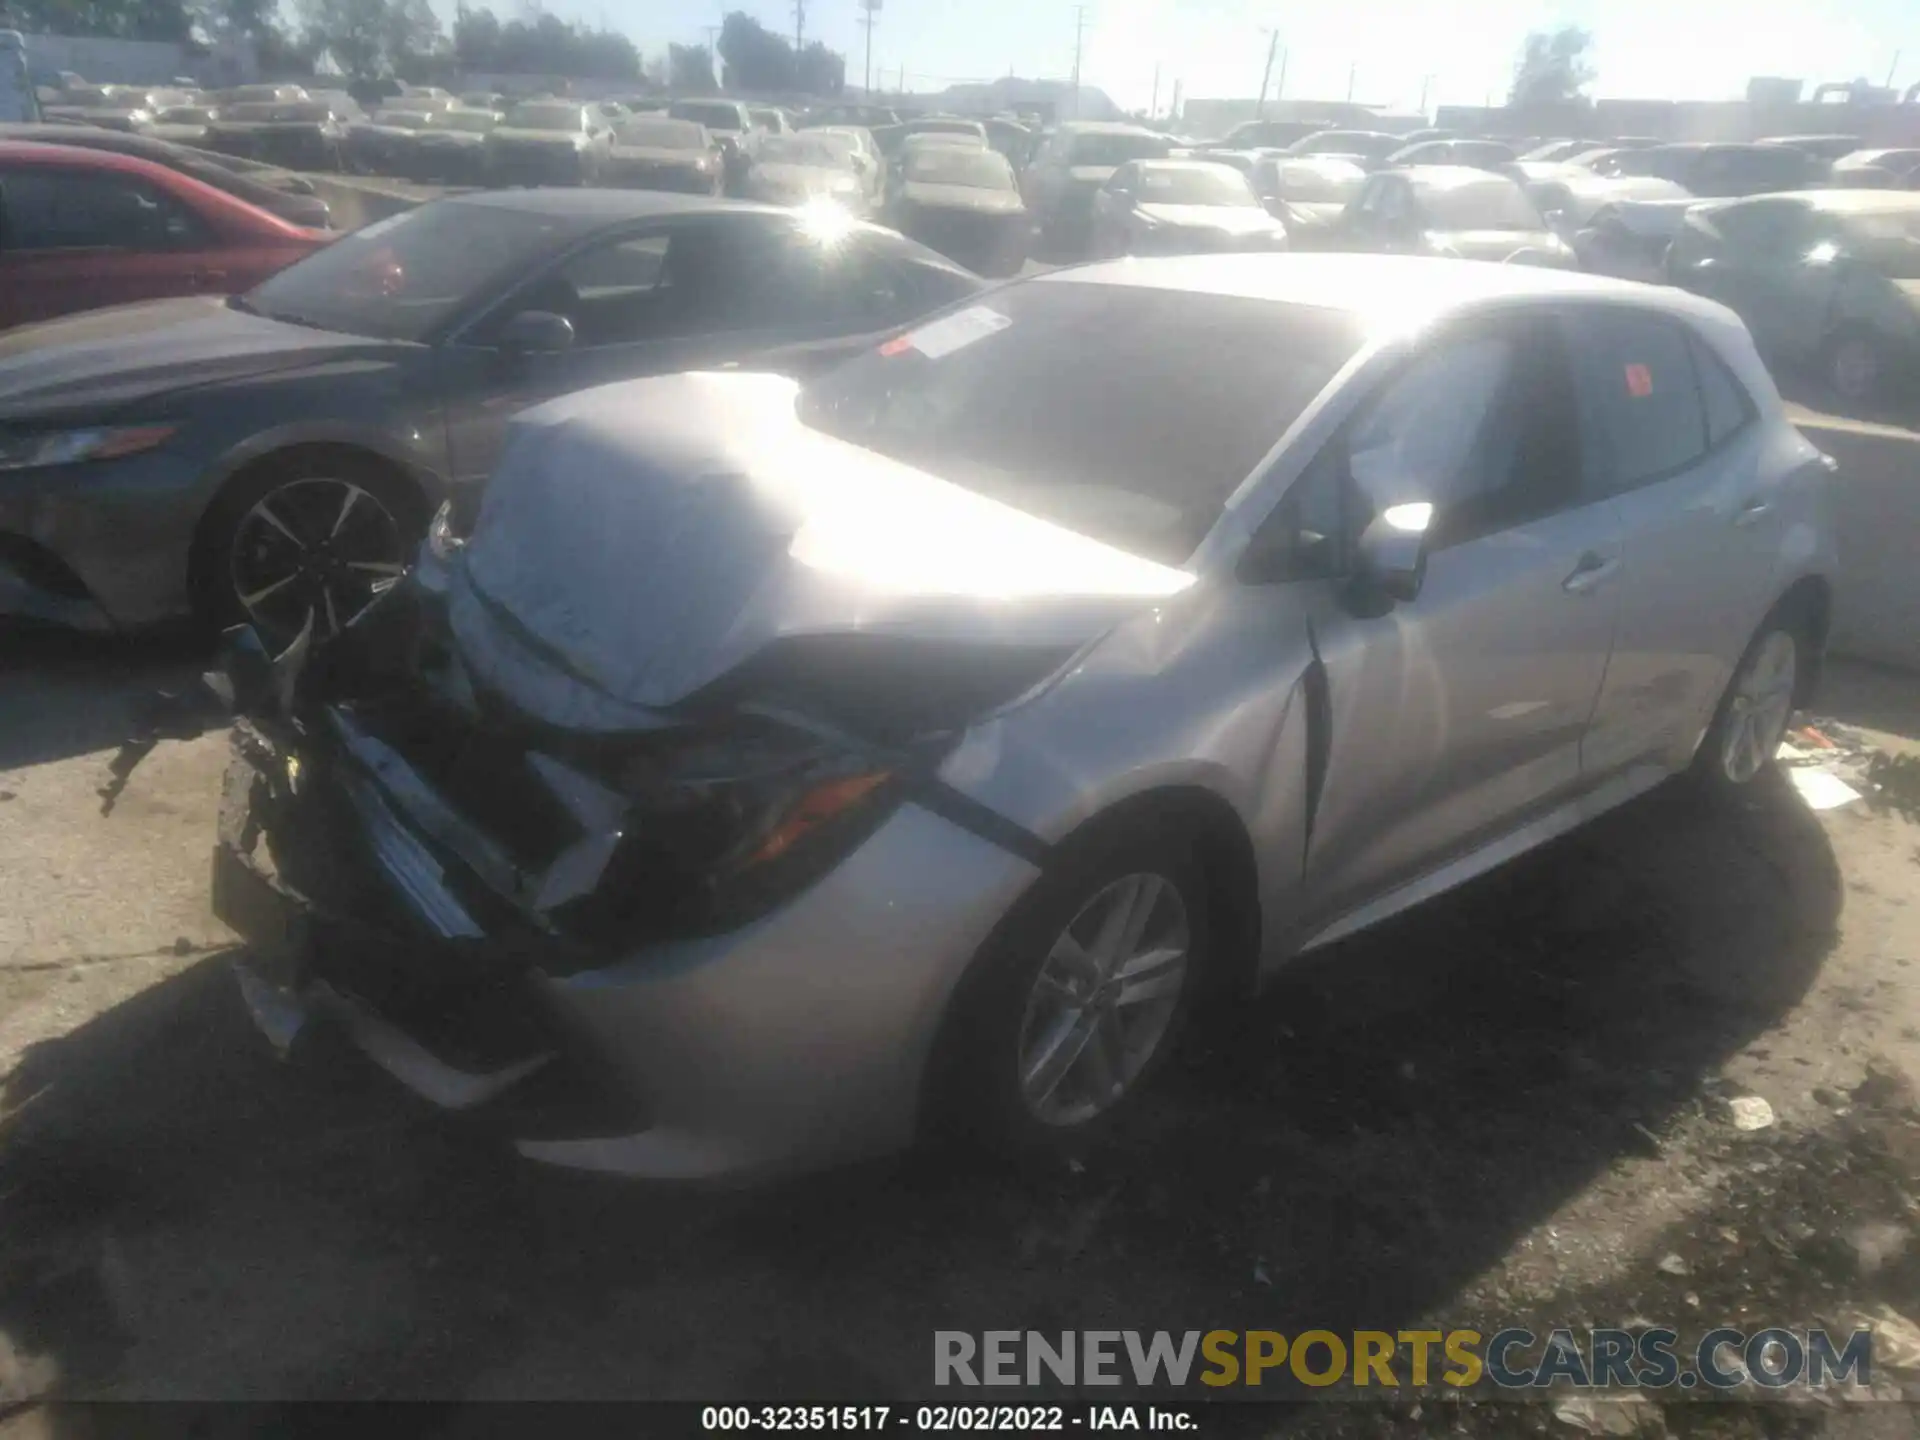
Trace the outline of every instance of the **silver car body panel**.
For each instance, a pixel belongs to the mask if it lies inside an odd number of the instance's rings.
[[[1640,793],[1689,762],[1746,640],[1788,586],[1835,570],[1822,456],[1792,428],[1745,331],[1727,310],[1691,296],[1557,272],[1418,260],[1314,256],[1125,262],[1031,281],[1161,285],[1341,306],[1375,317],[1368,341],[1230,497],[1219,520],[1183,569],[1145,561],[797,424],[791,382],[763,375],[690,375],[603,387],[522,416],[462,562],[434,569],[461,656],[477,677],[541,718],[587,729],[638,725],[787,636],[854,633],[1070,647],[1072,657],[1044,681],[972,724],[940,764],[938,781],[1044,851],[1116,805],[1152,792],[1196,791],[1236,815],[1256,857],[1261,972],[1460,883]],[[891,1149],[913,1135],[926,1071],[952,991],[991,931],[1045,864],[990,832],[909,800],[824,878],[760,919],[727,934],[643,946],[613,965],[545,983],[569,1030],[647,1098],[655,1123],[644,1133],[522,1143],[533,1159],[654,1176],[736,1173]],[[1677,477],[1463,541],[1432,554],[1419,597],[1378,613],[1355,610],[1328,581],[1245,584],[1234,573],[1249,540],[1328,439],[1438,321],[1550,306],[1577,344],[1583,312],[1620,304],[1681,322],[1737,374],[1758,407],[1747,434]]]

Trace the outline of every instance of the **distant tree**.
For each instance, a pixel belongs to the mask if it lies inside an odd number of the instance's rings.
[[[806,94],[838,96],[845,89],[845,57],[825,46],[822,42],[814,41],[806,46],[798,55],[795,66],[795,87]]]
[[[327,52],[346,75],[353,79],[371,78],[386,70],[386,43],[389,32],[386,0],[300,0],[299,9],[305,40],[316,52]]]
[[[734,11],[725,16],[718,44],[719,53],[725,65],[725,82],[728,88],[756,92],[775,92],[793,88],[795,77],[794,57],[791,45],[744,12]]]
[[[0,27],[35,33],[158,41],[179,43],[190,39],[195,17],[184,0],[4,0],[0,5]]]
[[[707,47],[669,44],[667,84],[675,93],[708,94],[717,92],[719,87],[714,71],[712,52]]]
[[[502,28],[498,18],[490,9],[469,7],[463,0],[456,7],[451,37],[454,53],[462,68],[479,72],[496,71]]]
[[[1576,26],[1564,26],[1553,31],[1529,33],[1516,64],[1508,103],[1515,106],[1538,105],[1580,99],[1584,88],[1594,79],[1595,71],[1587,56],[1593,40],[1590,32]]]

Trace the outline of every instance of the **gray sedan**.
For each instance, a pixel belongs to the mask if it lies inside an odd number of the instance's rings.
[[[948,1126],[1022,1152],[1076,1146],[1125,1113],[1200,1002],[1240,996],[1294,957],[1377,923],[1684,773],[1711,792],[1756,784],[1820,665],[1835,568],[1825,458],[1792,427],[1742,325],[1724,308],[1682,293],[1530,267],[1315,254],[1134,260],[1063,270],[984,293],[814,380],[707,372],[588,390],[522,415],[471,538],[433,537],[423,566],[315,664],[243,644],[227,671],[245,725],[215,866],[217,909],[256,944],[241,985],[261,1024],[284,1045],[325,1015],[398,1079],[443,1106],[499,1109],[522,1154],[553,1163],[663,1178],[746,1173],[880,1151]]]
[[[351,233],[234,301],[192,298],[85,313],[0,334],[0,612],[93,630],[130,629],[196,612],[216,622],[249,617],[272,634],[292,634],[311,612],[323,635],[345,624],[400,573],[434,509],[451,494],[464,507],[495,461],[510,415],[527,404],[615,379],[751,360],[804,372],[981,286],[977,278],[893,233],[843,220],[838,228],[812,228],[790,212],[722,200],[643,193],[527,190],[446,199]]]

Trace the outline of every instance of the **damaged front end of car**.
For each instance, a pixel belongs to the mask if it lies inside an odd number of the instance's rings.
[[[448,620],[448,587],[461,588],[459,547],[436,535],[437,555],[322,648],[304,635],[273,657],[252,629],[230,631],[213,685],[236,717],[213,868],[213,908],[249,945],[238,980],[255,1022],[283,1054],[315,1019],[334,1022],[378,1066],[438,1107],[500,1115],[522,1148],[643,1132],[657,1122],[647,1090],[619,1060],[619,1031],[585,1034],[567,997],[594,993],[603,975],[671,965],[693,942],[740,932],[807,890],[861,845],[910,798],[934,809],[965,802],[944,789],[935,771],[967,723],[1057,670],[1068,650],[904,643],[860,634],[779,639],[682,702],[654,710],[619,704],[615,720],[562,726],[535,714],[474,673]],[[580,689],[561,654],[539,654],[561,684]],[[690,1173],[731,1167],[705,1159],[652,1167]]]

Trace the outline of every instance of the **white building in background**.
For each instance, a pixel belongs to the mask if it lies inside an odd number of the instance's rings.
[[[238,40],[199,45],[26,33],[27,65],[38,83],[47,83],[61,72],[72,72],[93,83],[161,85],[181,76],[211,88],[251,83],[260,78],[257,56],[251,41]]]

